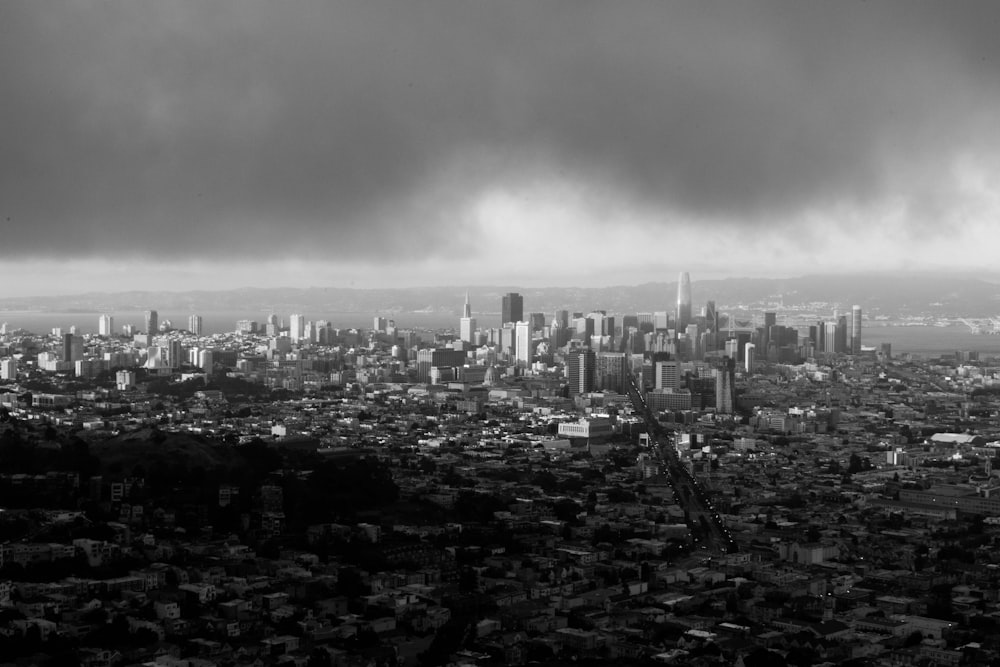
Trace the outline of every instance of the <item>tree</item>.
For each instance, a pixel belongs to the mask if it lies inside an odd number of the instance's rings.
[[[562,499],[556,502],[553,509],[557,519],[567,522],[568,524],[575,525],[579,523],[578,515],[582,510],[581,505],[570,499]]]
[[[788,663],[780,653],[762,648],[757,648],[744,657],[744,663],[745,667],[787,667]]]
[[[310,654],[307,663],[307,667],[332,667],[332,660],[329,652],[322,648],[315,648]]]

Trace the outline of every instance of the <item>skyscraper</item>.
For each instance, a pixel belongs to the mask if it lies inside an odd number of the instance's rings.
[[[509,322],[518,322],[523,320],[523,297],[518,293],[511,292],[502,297],[502,319],[501,324],[505,324]]]
[[[680,365],[678,361],[673,360],[655,362],[655,375],[654,380],[656,389],[669,389],[676,390],[680,388]]]
[[[729,357],[723,357],[722,362],[716,370],[716,409],[719,414],[733,414],[735,405],[735,360]]]
[[[862,315],[862,310],[860,305],[854,305],[852,308],[852,325],[851,350],[853,354],[860,354],[861,350]]]
[[[570,396],[593,391],[596,362],[596,355],[592,350],[576,348],[568,354],[567,367],[569,383],[569,390]]]
[[[846,315],[842,315],[837,318],[835,333],[835,340],[834,351],[839,354],[844,354],[849,352],[847,340],[848,328]]]
[[[202,316],[195,314],[191,314],[188,319],[188,331],[198,337],[202,336],[203,328]]]
[[[467,291],[463,311],[463,315],[460,319],[460,339],[471,344],[475,342],[473,338],[476,328],[476,320],[471,315],[471,306],[468,293]]]
[[[84,352],[82,337],[72,333],[65,333],[63,336],[63,361],[72,362],[83,358]]]
[[[531,366],[532,358],[532,336],[530,323],[525,321],[518,321],[515,325],[515,357],[518,368],[527,368]]]
[[[158,314],[156,310],[148,310],[144,312],[145,328],[145,333],[150,334],[154,334],[158,332],[159,328]]]
[[[99,317],[99,323],[98,332],[100,336],[109,337],[114,335],[114,318],[109,314],[104,314]]]
[[[830,353],[834,353],[838,350],[836,349],[837,333],[837,322],[826,322],[825,325],[824,343],[823,348],[824,352]]]
[[[748,375],[753,373],[755,358],[754,360],[755,352],[755,344],[747,342],[744,347],[745,352],[744,353],[745,373]]]
[[[292,342],[298,342],[304,337],[305,325],[305,319],[303,314],[291,314],[289,320],[290,324],[289,331],[289,336]]]
[[[625,391],[627,372],[627,361],[625,353],[615,352],[602,352],[597,354],[596,361],[595,386],[600,389],[621,393]]]
[[[719,316],[714,299],[706,302],[705,313],[706,327],[713,332],[718,332],[719,328]]]
[[[684,331],[691,322],[692,307],[690,277],[688,272],[681,272],[679,276],[677,296],[677,323],[676,327],[678,331]]]

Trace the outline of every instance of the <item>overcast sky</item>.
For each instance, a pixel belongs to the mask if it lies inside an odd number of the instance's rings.
[[[75,2],[6,0],[0,6],[0,290],[10,295],[135,288],[224,288],[244,285],[365,286],[452,284],[601,285],[673,280],[681,269],[697,278],[870,270],[942,268],[994,270],[1000,218],[1000,2],[737,2],[437,1],[109,0]]]

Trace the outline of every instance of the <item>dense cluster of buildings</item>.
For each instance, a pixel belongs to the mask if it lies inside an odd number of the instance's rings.
[[[504,295],[500,327],[479,328],[467,297],[457,331],[405,331],[378,317],[371,330],[341,329],[300,316],[239,324],[232,334],[204,336],[196,316],[178,330],[149,313],[145,331],[114,335],[111,317],[101,317],[99,334],[0,332],[0,499],[0,642],[5,660],[43,661],[42,654],[87,665],[431,665],[552,664],[598,658],[649,664],[987,664],[1000,658],[1000,477],[1000,362],[968,353],[924,361],[861,347],[861,310],[801,330],[780,325],[769,312],[759,327],[738,328],[711,305],[692,314],[689,279],[683,275],[674,313],[525,313],[521,295]],[[737,547],[727,554],[707,548],[678,498],[625,384],[633,376],[669,439],[663,444],[711,496]],[[305,505],[316,471],[362,464],[388,471],[396,494],[372,503]],[[273,462],[256,476],[236,474],[232,457]],[[32,468],[39,459],[68,462],[55,470]],[[102,362],[94,373],[80,362]]]

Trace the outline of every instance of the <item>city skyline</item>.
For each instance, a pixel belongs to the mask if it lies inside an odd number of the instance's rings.
[[[568,3],[480,5],[436,1],[413,6],[365,2],[274,4],[252,1],[216,3],[84,2],[46,5],[16,0],[0,9],[7,36],[0,46],[0,79],[7,96],[0,118],[6,130],[0,174],[0,279],[5,297],[156,287],[196,289],[283,285],[361,287],[494,284],[513,274],[521,285],[600,286],[654,281],[678,269],[642,249],[665,246],[699,277],[790,276],[808,272],[951,270],[996,275],[989,259],[967,250],[996,237],[1000,149],[990,112],[1000,101],[995,3],[929,4],[756,2],[743,4]]]

